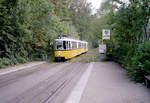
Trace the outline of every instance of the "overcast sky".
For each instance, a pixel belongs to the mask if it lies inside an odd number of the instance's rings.
[[[91,3],[92,3],[92,6],[94,10],[93,9],[93,13],[95,13],[97,11],[95,10],[99,8],[102,1],[105,1],[103,0],[86,0]],[[130,0],[121,0],[126,3]]]
[[[88,0],[86,1],[91,2],[94,9],[93,13],[94,12],[97,11],[95,10],[99,8],[102,0]]]

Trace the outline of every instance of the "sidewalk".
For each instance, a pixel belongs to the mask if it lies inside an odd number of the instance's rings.
[[[90,77],[83,93],[81,98],[80,103],[150,103],[150,90],[141,84],[136,84],[129,80],[129,79],[125,70],[123,70],[120,66],[113,62],[102,62],[98,63],[99,62],[95,63]]]

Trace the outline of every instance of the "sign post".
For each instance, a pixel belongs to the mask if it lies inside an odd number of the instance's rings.
[[[104,60],[105,59],[105,55],[107,48],[106,49],[106,44],[103,43],[103,40],[110,40],[110,30],[108,29],[103,29],[102,32],[102,44],[99,45],[99,51],[101,59]]]

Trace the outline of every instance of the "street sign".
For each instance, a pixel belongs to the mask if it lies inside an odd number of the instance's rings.
[[[105,53],[106,51],[106,44],[102,45],[99,45],[99,53]]]
[[[108,29],[104,29],[103,28],[102,33],[103,40],[106,39],[110,39],[110,30]]]

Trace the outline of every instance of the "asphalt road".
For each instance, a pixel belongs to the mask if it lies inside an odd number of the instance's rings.
[[[41,65],[40,65],[32,67],[33,68],[28,68],[18,71],[3,75],[0,75],[0,103],[48,103],[46,102],[55,103],[62,103],[62,101],[64,101],[69,94],[74,85],[78,80],[82,74],[86,69],[89,64],[87,63],[82,64],[80,63],[51,63],[46,63]]]
[[[46,63],[35,66],[30,67],[23,69],[10,73],[0,75],[0,103],[150,103],[150,91],[141,84],[136,84],[132,82],[128,79],[125,71],[115,63],[111,62],[98,62],[96,63]],[[70,102],[68,98],[71,98]],[[76,100],[74,100],[73,102],[72,98]]]

